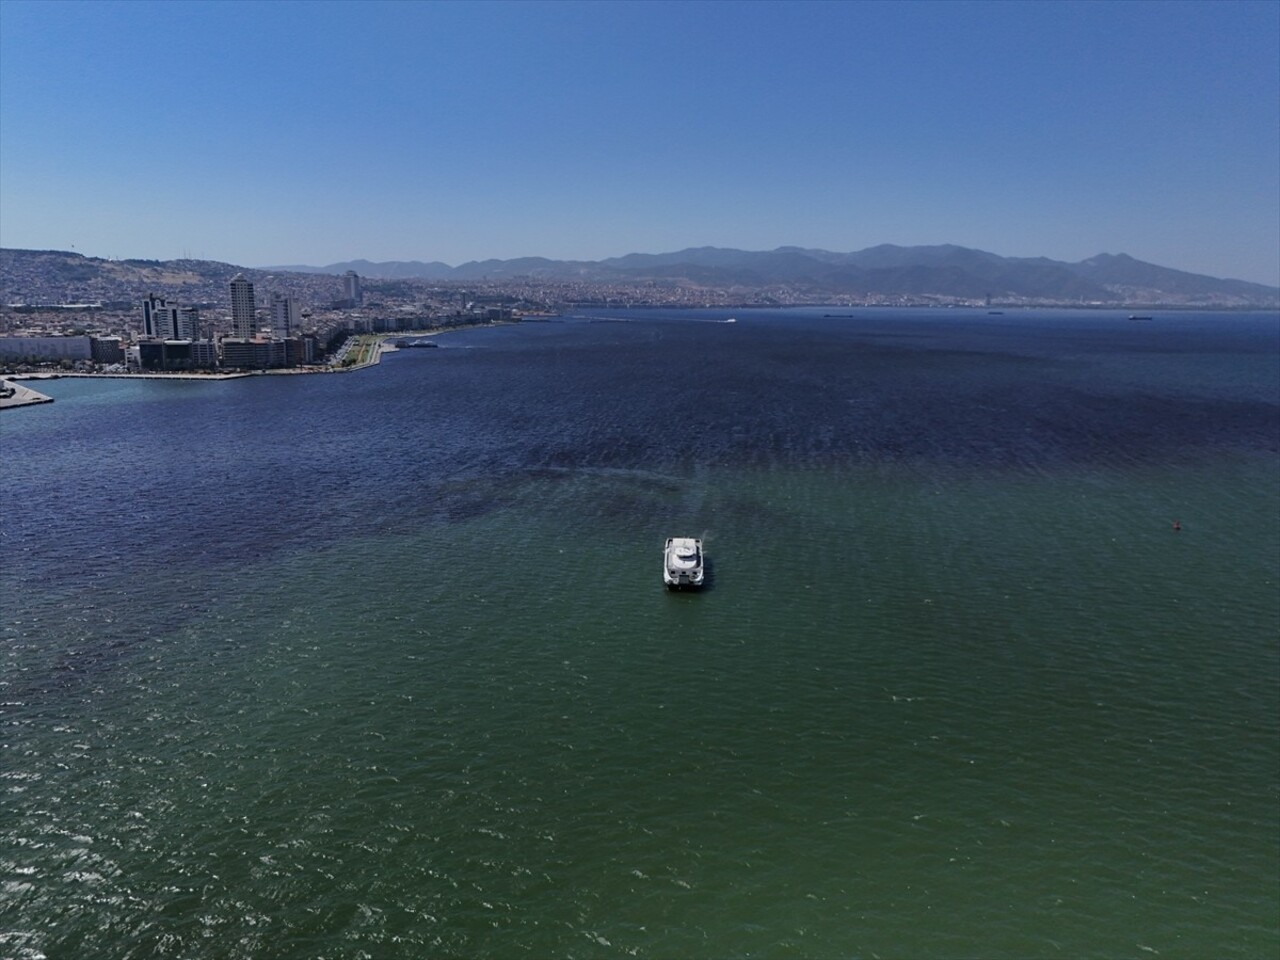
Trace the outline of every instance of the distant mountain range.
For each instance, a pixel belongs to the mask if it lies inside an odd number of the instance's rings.
[[[643,287],[724,290],[745,302],[804,302],[982,300],[1009,303],[1194,306],[1280,308],[1280,288],[1189,273],[1143,262],[1123,254],[1100,254],[1077,263],[1040,258],[1014,258],[954,245],[902,247],[882,244],[849,254],[793,246],[758,252],[704,246],[663,254],[635,254],[595,261],[566,261],[535,257],[467,262],[455,267],[443,263],[351,261],[324,266],[284,265],[257,269],[204,260],[103,260],[70,252],[0,249],[0,298],[6,303],[46,303],[121,300],[158,292],[211,303],[225,298],[226,282],[237,272],[316,302],[341,296],[336,276],[352,269],[369,280],[367,287],[418,283],[532,282],[612,287],[605,295],[618,297],[618,288],[628,288],[643,300]],[[547,290],[548,302],[559,302],[578,293]]]
[[[341,273],[352,269],[364,277],[437,281],[500,281],[521,278],[609,283],[675,281],[715,288],[751,288],[788,287],[807,294],[827,292],[835,296],[921,296],[1099,302],[1199,302],[1249,306],[1280,306],[1280,288],[1238,280],[1212,278],[1147,263],[1123,254],[1100,254],[1077,263],[1038,258],[1014,258],[954,245],[904,247],[885,244],[850,253],[786,246],[759,252],[713,247],[692,248],[665,254],[635,254],[595,261],[568,261],[534,257],[466,262],[455,267],[439,262],[398,261],[378,263],[360,260],[315,267],[302,265],[277,266],[263,269],[304,273]]]

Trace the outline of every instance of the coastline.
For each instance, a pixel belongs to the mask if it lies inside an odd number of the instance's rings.
[[[37,399],[11,402],[13,398],[0,399],[0,407],[8,408],[53,401],[53,399],[30,389],[16,385],[18,381],[36,381],[69,378],[168,380],[179,381],[225,381],[257,376],[300,375],[346,373],[367,369],[378,364],[383,353],[397,352],[399,348],[386,342],[390,339],[433,337],[456,331],[486,327],[506,325],[520,321],[485,321],[420,331],[399,331],[392,333],[360,334],[352,338],[362,343],[360,350],[368,350],[368,357],[348,366],[328,364],[280,369],[256,370],[243,370],[232,372],[113,372],[47,371],[4,375],[1,379],[14,385],[15,389],[43,399]]]

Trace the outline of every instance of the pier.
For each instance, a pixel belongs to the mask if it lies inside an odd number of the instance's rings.
[[[0,409],[8,409],[37,404],[53,402],[53,398],[21,385],[7,380],[0,380]]]

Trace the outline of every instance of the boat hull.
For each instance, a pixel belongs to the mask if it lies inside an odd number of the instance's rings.
[[[682,581],[667,579],[664,578],[666,588],[671,591],[693,591],[701,589],[704,584],[704,580],[700,579],[696,581]]]

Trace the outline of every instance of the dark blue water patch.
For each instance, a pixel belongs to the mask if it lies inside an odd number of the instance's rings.
[[[1248,318],[1171,322],[1159,329],[1091,315],[958,322],[953,314],[873,315],[852,321],[796,313],[744,313],[735,324],[697,322],[656,312],[627,315],[628,322],[537,324],[452,333],[441,350],[395,353],[376,368],[349,375],[261,378],[199,385],[153,383],[84,387],[5,433],[3,546],[18,579],[109,577],[123,555],[154,568],[189,562],[209,570],[262,560],[283,549],[331,544],[362,531],[393,530],[401,525],[467,521],[518,502],[527,479],[549,472],[632,471],[680,484],[705,468],[863,468],[903,463],[927,470],[1040,471],[1092,466],[1193,463],[1229,453],[1274,456],[1280,434],[1280,374],[1274,321]],[[606,517],[643,512],[654,498],[634,487],[579,506]],[[127,392],[126,403],[101,403],[108,386]],[[1155,362],[1145,349],[1160,340]]]
[[[802,340],[789,330],[765,326],[738,337],[739,326],[652,321],[608,325],[607,336],[581,336],[581,326],[558,330],[559,341],[544,364],[527,357],[528,343],[497,343],[470,353],[466,371],[496,388],[484,418],[490,426],[516,425],[528,443],[523,451],[511,450],[512,460],[528,466],[570,467],[663,465],[698,460],[737,465],[817,461],[846,462],[934,458],[950,463],[1050,465],[1102,459],[1120,450],[1126,458],[1179,458],[1202,446],[1269,450],[1277,422],[1277,403],[1182,396],[1175,381],[1165,393],[1135,393],[1121,384],[1100,386],[1078,358],[1033,357],[1014,349],[1003,353],[878,342],[850,329],[808,331]],[[1176,446],[1168,443],[1160,426],[1166,422],[1187,424]],[[461,396],[466,389],[450,379],[455,370],[432,370]]]
[[[1156,315],[1150,323],[1133,323],[1123,311],[1083,310],[1018,310],[996,317],[968,310],[913,308],[856,308],[834,317],[830,308],[813,308],[723,310],[700,309],[676,310],[653,308],[600,311],[629,321],[722,323],[732,314],[736,325],[781,327],[800,340],[817,332],[844,332],[890,340],[934,340],[938,346],[977,350],[1016,351],[1049,356],[1083,352],[1132,353],[1153,350],[1201,353],[1233,352],[1247,354],[1280,351],[1280,315],[1273,311],[1237,312],[1171,311]]]

